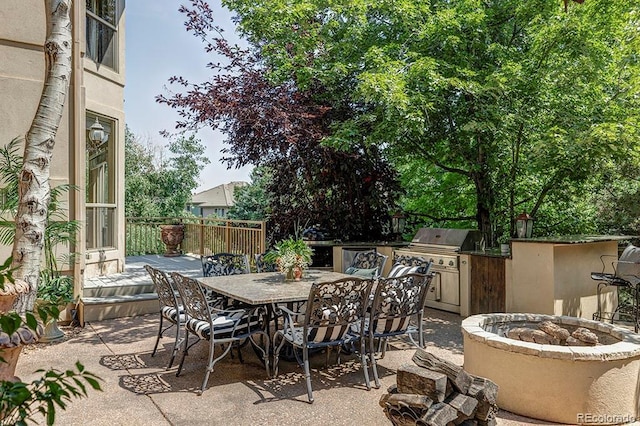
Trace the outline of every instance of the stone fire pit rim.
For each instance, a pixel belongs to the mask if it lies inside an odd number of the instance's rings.
[[[618,360],[640,356],[640,335],[621,327],[612,324],[575,317],[524,313],[496,313],[473,315],[463,320],[461,326],[463,334],[466,338],[482,342],[491,347],[502,350],[545,358],[561,359],[577,361]],[[546,345],[516,340],[500,336],[492,332],[487,331],[485,327],[492,324],[508,322],[541,322],[546,320],[562,325],[590,328],[610,335],[621,341],[611,344],[586,347],[587,346],[572,346]]]

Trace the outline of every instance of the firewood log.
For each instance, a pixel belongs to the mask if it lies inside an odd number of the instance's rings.
[[[441,359],[430,353],[422,349],[418,349],[412,357],[413,362],[417,365],[425,368],[445,374],[449,379],[454,389],[461,394],[467,394],[468,390],[472,383],[473,379],[462,367],[445,360]]]
[[[449,383],[445,374],[433,371],[411,364],[405,364],[400,367],[397,372],[397,388],[399,393],[417,394],[429,396],[434,402],[442,402],[453,391]]]

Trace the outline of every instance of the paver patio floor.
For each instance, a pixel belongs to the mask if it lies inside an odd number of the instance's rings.
[[[378,362],[382,385],[380,389],[366,390],[358,358],[343,355],[341,364],[324,368],[324,353],[312,357],[312,380],[315,402],[308,405],[304,375],[295,362],[280,362],[280,376],[268,379],[264,368],[248,345],[243,348],[243,363],[236,357],[227,357],[217,365],[203,394],[199,397],[195,391],[201,385],[208,348],[206,343],[200,342],[190,351],[182,375],[176,378],[177,361],[170,371],[166,369],[173,340],[171,336],[162,338],[158,355],[151,357],[158,321],[157,314],[88,323],[84,329],[65,329],[65,340],[51,344],[37,344],[24,348],[16,373],[24,382],[39,377],[34,371],[41,368],[67,369],[77,360],[89,370],[102,378],[103,392],[91,391],[88,398],[71,402],[66,411],[58,411],[56,424],[77,425],[273,425],[294,424],[317,425],[390,425],[378,403],[388,387],[395,383],[397,367],[410,361],[414,351],[407,341],[399,339],[392,342],[385,358]],[[463,362],[461,327],[459,315],[426,309],[427,351],[458,364]],[[500,411],[497,420],[498,425],[547,424]]]

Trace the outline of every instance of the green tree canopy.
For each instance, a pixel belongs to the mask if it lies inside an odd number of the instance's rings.
[[[640,111],[639,28],[640,4],[623,0],[587,0],[582,4],[572,3],[565,9],[563,2],[550,0],[483,2],[476,0],[445,1],[441,0],[298,0],[228,0],[223,3],[238,14],[239,29],[264,55],[272,82],[294,81],[302,88],[314,88],[317,98],[337,112],[348,108],[351,114],[334,115],[326,142],[339,147],[352,147],[363,142],[382,148],[402,172],[412,198],[406,204],[435,221],[472,220],[491,238],[510,230],[510,220],[523,209],[537,216],[541,228],[553,233],[555,223],[566,223],[573,211],[563,215],[561,206],[583,198],[591,180],[609,166],[631,158],[637,164],[637,146]]]
[[[236,187],[234,191],[234,204],[229,210],[227,216],[232,219],[261,221],[268,220],[270,215],[269,210],[269,203],[267,189],[268,184],[271,180],[271,175],[268,169],[264,167],[257,167],[252,170],[251,175],[251,181],[249,185]]]
[[[192,192],[198,185],[198,178],[202,169],[210,161],[204,155],[204,145],[193,135],[188,137],[183,135],[169,142],[167,152],[158,150],[150,145],[144,145],[127,127],[125,131],[125,215],[129,217],[165,217],[184,216],[186,204],[190,201]]]
[[[348,240],[374,240],[383,238],[400,192],[396,173],[378,146],[354,139],[349,151],[323,145],[322,140],[333,132],[330,126],[335,116],[352,115],[352,107],[327,105],[324,99],[330,97],[323,86],[303,87],[293,80],[273,82],[257,45],[245,50],[229,45],[215,25],[213,15],[206,2],[193,1],[193,9],[185,7],[180,8],[187,16],[186,28],[204,41],[206,50],[223,56],[224,62],[212,65],[214,76],[207,82],[194,84],[180,77],[170,79],[184,92],[159,96],[158,101],[178,109],[184,120],[178,124],[179,129],[204,124],[219,128],[228,136],[225,161],[232,166],[251,164],[269,169],[270,180],[265,185],[270,215],[270,229],[275,239],[281,239],[293,233],[299,228],[318,224],[335,232],[337,238]]]

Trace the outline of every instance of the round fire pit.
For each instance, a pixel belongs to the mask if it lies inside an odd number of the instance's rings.
[[[573,317],[530,314],[487,314],[468,317],[462,323],[464,342],[464,369],[469,373],[488,378],[495,382],[499,387],[497,404],[500,408],[521,415],[538,419],[563,423],[587,423],[610,424],[630,422],[638,418],[638,410],[640,362],[640,335],[623,328],[610,324]],[[600,344],[593,346],[567,346],[533,343],[507,338],[508,330],[517,327],[535,327],[544,320],[572,330],[582,326],[598,335]]]

